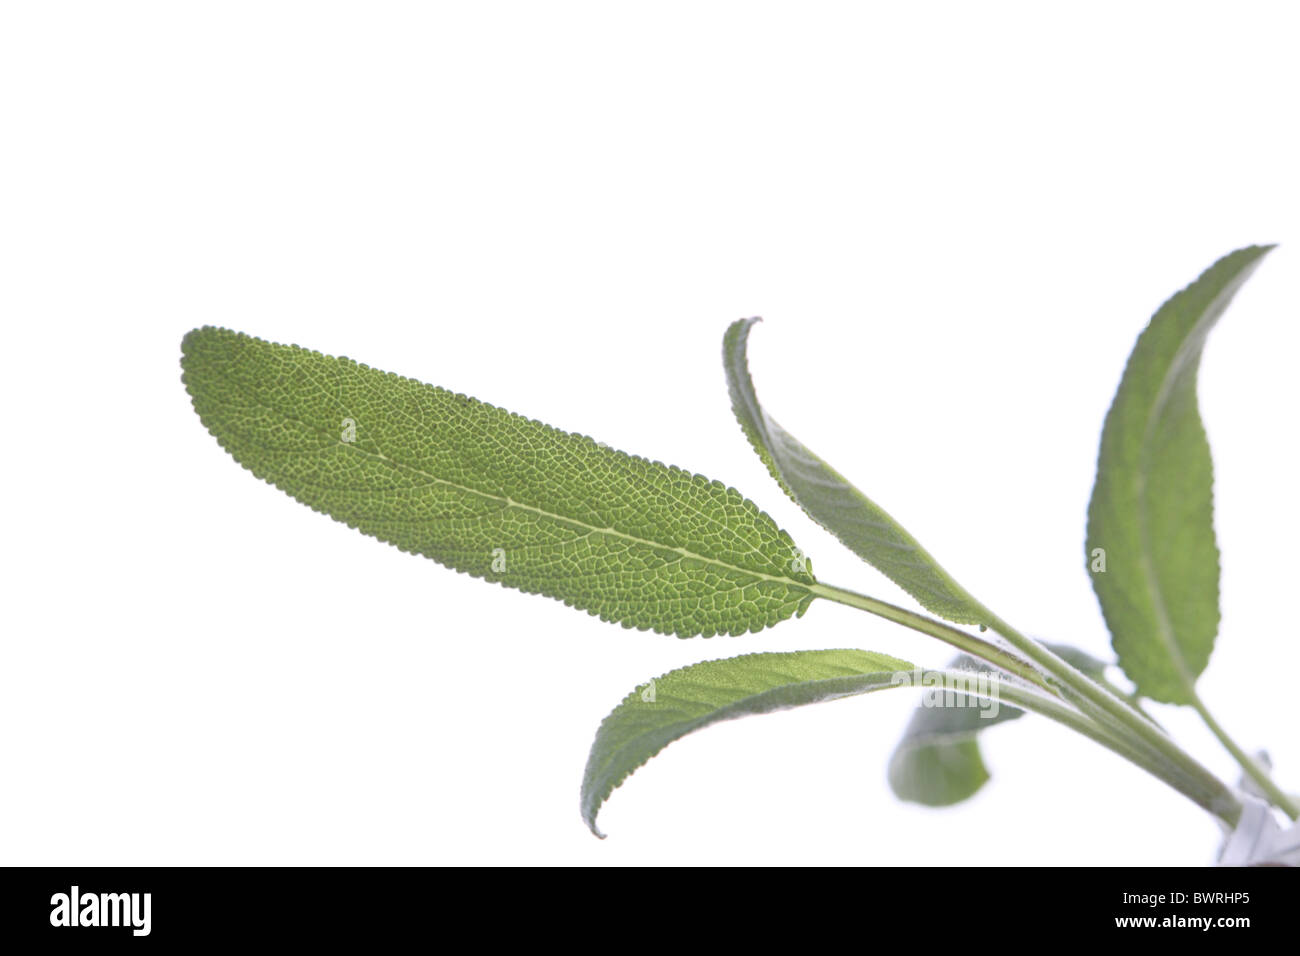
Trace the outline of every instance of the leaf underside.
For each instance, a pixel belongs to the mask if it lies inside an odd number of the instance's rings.
[[[755,392],[747,363],[748,335],[757,317],[735,321],[724,334],[723,357],[734,414],[753,447],[779,485],[809,516],[837,537],[842,543],[913,596],[926,609],[954,623],[989,625],[991,616],[899,523],[786,431],[762,409]]]
[[[1120,665],[1142,696],[1168,703],[1191,703],[1194,683],[1210,659],[1219,624],[1219,555],[1213,524],[1213,473],[1210,449],[1197,404],[1196,381],[1205,339],[1236,293],[1271,247],[1251,246],[1227,255],[1160,307],[1136,342],[1103,428],[1096,480],[1089,508],[1085,559]],[[1104,572],[1097,558],[1104,553]]]
[[[602,835],[596,826],[597,812],[618,785],[671,742],[713,723],[899,686],[896,675],[912,675],[913,666],[898,659],[861,650],[843,649],[777,653],[761,653],[699,663],[669,672],[630,693],[601,724],[591,750],[581,790],[581,815],[593,832]]]
[[[462,395],[339,358],[207,326],[188,333],[182,344],[183,380],[204,425],[240,464],[298,500],[362,532],[465,573],[556,599],[627,627],[691,636],[753,632],[804,612],[812,600],[813,577],[786,533],[738,491],[688,472],[624,453]]]

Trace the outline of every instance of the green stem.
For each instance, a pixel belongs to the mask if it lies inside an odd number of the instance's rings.
[[[1193,689],[1191,703],[1206,725],[1274,805],[1280,808],[1294,821],[1300,816],[1300,807],[1294,799],[1279,788],[1265,769],[1236,743],[1217,722]]]
[[[1208,795],[1209,810],[1234,827],[1241,814],[1241,803],[1228,787],[1178,745],[1158,727],[1124,701],[1082,674],[1047,648],[1022,634],[994,615],[990,615],[989,626],[1000,634],[1029,660],[1043,669],[1053,681],[1059,682],[1066,696],[1094,717],[1134,736],[1142,747],[1165,759],[1178,769],[1202,792]]]
[[[817,583],[810,588],[818,596],[871,613],[943,641],[967,653],[984,660],[1041,688],[1054,692],[1037,669],[993,644],[968,633],[918,613],[836,586]]]
[[[1227,787],[1132,706],[1101,687],[1039,643],[1023,635],[988,611],[988,625],[1027,658],[1028,663],[991,643],[936,620],[844,588],[818,583],[811,588],[818,596],[868,612],[936,638],[988,662],[1078,706],[1105,734],[1105,739],[1089,736],[1157,776],[1233,827],[1241,814],[1241,803]],[[1177,774],[1152,769],[1162,763],[1176,770]]]
[[[1156,726],[1163,728],[1141,705],[1141,698],[1137,693],[1124,690],[1103,676],[1099,676],[1096,681],[1115,697],[1123,702],[1134,711]]]
[[[1135,747],[1127,740],[1057,700],[1002,681],[998,686],[999,697],[1025,710],[1045,716],[1083,735],[1146,771],[1212,814],[1219,815],[1216,808],[1217,794],[1200,791],[1189,791],[1165,762],[1153,758],[1148,751]]]

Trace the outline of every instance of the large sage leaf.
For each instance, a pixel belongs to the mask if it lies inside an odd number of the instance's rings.
[[[959,690],[925,706],[918,706],[890,760],[888,771],[889,784],[896,796],[903,800],[934,807],[948,806],[970,798],[991,778],[979,746],[978,734],[988,728],[1023,715],[1024,711],[1005,703],[994,714],[972,705],[968,695]],[[1068,645],[1047,644],[1054,652],[1090,678],[1101,680],[1106,664]],[[991,665],[962,654],[948,666],[951,671],[987,671]]]
[[[596,815],[613,790],[633,772],[670,743],[694,731],[720,721],[854,695],[903,684],[912,678],[913,665],[887,656],[857,649],[752,654],[695,664],[664,674],[630,693],[601,724],[591,750],[581,790],[581,815],[595,834],[602,835],[596,826]]]
[[[1121,666],[1143,696],[1169,703],[1191,703],[1195,681],[1208,663],[1219,624],[1219,556],[1213,524],[1211,453],[1198,408],[1196,386],[1200,360],[1207,336],[1238,290],[1271,247],[1254,246],[1226,255],[1158,309],[1133,349],[1103,429],[1094,490],[1089,508],[1086,546],[1088,569]]]
[[[756,318],[735,321],[724,335],[723,358],[734,413],[747,437],[775,480],[803,510],[854,552],[908,592],[926,609],[954,623],[986,625],[992,623],[990,615],[900,524],[780,426],[759,404],[748,369],[747,340]]]
[[[629,627],[687,636],[748,633],[804,612],[812,599],[813,577],[787,534],[739,492],[683,470],[629,455],[450,391],[294,346],[273,344],[225,329],[203,328],[188,333],[182,345],[183,379],[202,422],[237,462],[305,504],[374,537],[469,574],[551,597]]]

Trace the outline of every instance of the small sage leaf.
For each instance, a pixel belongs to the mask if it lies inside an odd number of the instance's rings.
[[[716,722],[860,694],[912,682],[913,665],[894,658],[861,650],[842,649],[778,653],[761,653],[699,663],[669,672],[634,690],[603,720],[591,749],[581,789],[581,815],[594,834],[603,837],[596,825],[597,812],[610,795],[627,777],[673,741]]]
[[[993,618],[968,592],[964,590],[900,524],[779,425],[760,405],[747,367],[747,340],[756,318],[735,321],[724,335],[723,358],[734,413],[752,446],[784,491],[811,517],[838,538],[846,546],[909,593],[926,609],[954,623],[987,625]]]

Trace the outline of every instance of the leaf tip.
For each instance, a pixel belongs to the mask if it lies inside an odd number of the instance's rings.
[[[761,316],[752,316],[752,317],[736,319],[729,326],[724,336],[724,361],[728,360],[730,351],[738,344],[743,344],[747,337],[750,330],[754,324],[763,321]]]
[[[581,814],[585,825],[595,837],[604,841],[608,836],[597,826],[597,818],[604,803],[609,797],[608,793],[601,797],[583,787],[581,795]]]

